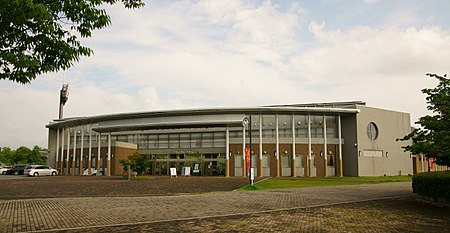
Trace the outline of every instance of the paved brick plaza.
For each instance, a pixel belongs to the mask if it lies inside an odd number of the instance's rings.
[[[245,184],[247,180],[239,178],[187,177],[124,181],[118,178],[96,177],[41,177],[12,180],[0,180],[1,185],[21,184],[19,193],[2,194],[0,202],[0,231],[11,232],[44,231],[85,232],[205,232],[387,232],[450,232],[450,209],[446,207],[438,207],[416,200],[416,196],[412,194],[410,183],[387,183],[364,185],[321,187],[281,190],[238,192],[228,191]],[[44,189],[53,196],[45,195]],[[221,192],[214,192],[214,187]]]

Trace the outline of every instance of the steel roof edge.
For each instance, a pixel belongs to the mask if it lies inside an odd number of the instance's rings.
[[[300,112],[307,113],[332,113],[355,114],[361,111],[355,108],[333,108],[309,107],[277,106],[279,107],[271,106],[266,107],[251,107],[229,108],[210,108],[188,109],[184,109],[164,110],[143,112],[121,113],[101,115],[84,117],[74,117],[63,119],[57,119],[45,126],[51,128],[61,126],[71,126],[75,125],[97,123],[95,122],[123,119],[131,119],[145,117],[172,116],[183,115],[196,115],[205,114],[209,115],[214,114],[244,114],[246,115],[256,113],[287,113],[285,112],[294,113]]]

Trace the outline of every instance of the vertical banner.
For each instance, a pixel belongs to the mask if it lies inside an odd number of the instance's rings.
[[[250,173],[250,150],[249,148],[245,148],[245,155],[246,161],[247,171],[249,175]]]

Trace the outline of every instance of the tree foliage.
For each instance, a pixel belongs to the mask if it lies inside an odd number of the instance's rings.
[[[79,37],[90,37],[94,29],[100,29],[109,25],[111,20],[105,9],[101,9],[104,4],[115,5],[119,0],[80,0],[76,1],[70,0],[0,0],[0,79],[6,79],[23,84],[28,83],[35,79],[37,75],[66,69],[72,66],[74,61],[78,61],[81,56],[90,56],[94,52],[89,48],[81,45]],[[145,4],[141,0],[120,0],[128,8],[139,8]]]
[[[8,147],[5,147],[1,148],[0,153],[0,163],[3,164],[11,165],[18,164],[46,164],[47,158],[41,155],[40,151],[44,150],[38,146],[34,146],[33,149],[28,148],[28,147],[23,146],[16,149],[17,150],[12,150]]]
[[[423,93],[428,95],[426,98],[428,104],[427,109],[433,112],[433,115],[428,115],[421,117],[417,123],[421,125],[421,128],[416,129],[411,133],[400,140],[412,140],[412,145],[404,146],[405,150],[412,152],[414,154],[423,154],[427,157],[434,157],[437,164],[450,166],[450,80],[445,75],[441,76],[434,74],[427,74],[427,76],[435,78],[439,80],[439,84],[434,88],[426,88],[422,90]]]
[[[136,151],[136,152],[129,156],[128,157],[128,158],[119,162],[123,165],[130,165],[132,170],[135,170],[138,174],[143,175],[144,172],[150,164],[149,159],[149,155],[140,154],[140,153]]]

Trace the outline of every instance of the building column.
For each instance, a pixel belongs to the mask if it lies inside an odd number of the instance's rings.
[[[260,178],[261,177],[263,177],[263,168],[262,164],[263,154],[263,145],[262,138],[263,140],[262,133],[262,114],[260,114],[259,117],[259,167],[258,169]]]
[[[65,139],[64,136],[65,138],[65,130],[63,127],[61,130],[62,133],[61,138],[61,154],[60,167],[59,165],[60,169],[59,172],[60,174],[64,174],[64,163],[63,165],[64,157],[64,145],[65,147],[64,143]]]
[[[247,172],[246,167],[246,153],[245,155],[246,141],[245,135],[246,131],[245,128],[247,127],[243,126],[243,137],[242,154],[243,159],[242,164],[242,171],[243,177],[246,177]]]
[[[339,149],[339,176],[342,177],[343,175],[343,171],[342,150],[342,136],[341,121],[341,117],[342,116],[338,115],[338,131]]]
[[[90,177],[91,173],[91,162],[92,156],[91,158],[92,154],[92,125],[89,125],[89,140],[88,157],[88,174]]]
[[[82,125],[81,136],[80,154],[80,156],[79,171],[79,175],[82,176],[83,172],[83,161],[84,153],[83,155],[84,141],[84,133],[85,127],[86,126]]]
[[[308,176],[311,177],[312,177],[312,149],[311,132],[311,115],[308,114],[308,157],[307,161],[308,169]]]
[[[225,163],[226,168],[225,172],[225,176],[228,177],[230,176],[230,149],[229,142],[230,144],[229,135],[229,128],[227,125],[226,130],[226,156],[225,154],[226,160],[226,165]]]
[[[67,130],[68,134],[67,137],[67,141],[66,158],[66,175],[70,175],[70,169],[69,165],[70,155],[70,128],[68,128]]]
[[[275,154],[276,152],[276,177],[279,177],[280,175],[280,161],[279,156],[280,158],[279,145],[279,126],[278,114],[276,114],[276,149]]]
[[[292,172],[291,172],[293,177],[295,177],[297,176],[296,171],[296,145],[295,128],[295,116],[296,115],[292,114],[292,159],[291,168]]]
[[[59,129],[57,129],[56,144],[56,155],[54,156],[56,156],[55,160],[56,158],[55,163],[55,168],[58,172],[59,160],[59,136],[60,138],[59,133]]]
[[[76,149],[77,133],[77,129],[78,128],[74,127],[74,134],[73,138],[75,139],[73,139],[74,145],[73,152],[72,165],[73,169],[72,170],[72,175],[75,175],[76,167]]]
[[[96,168],[97,172],[96,175],[99,176],[100,176],[100,171],[101,155],[101,135],[99,132],[97,135],[98,139],[97,144],[98,153],[97,154],[97,159]]]
[[[425,158],[424,160],[424,155],[422,154],[420,154],[421,158],[421,172],[425,172],[425,166],[424,162]]]
[[[108,135],[108,147],[107,164],[107,170],[106,175],[109,176],[111,175],[111,147],[111,132],[109,132]]]
[[[324,158],[324,176],[327,177],[328,175],[328,170],[327,159],[328,154],[327,143],[327,130],[326,115],[324,115],[323,117],[323,121],[324,143],[324,150],[323,154]]]

